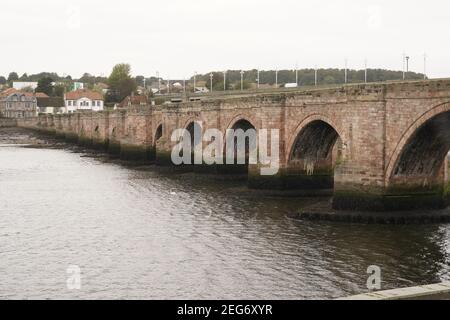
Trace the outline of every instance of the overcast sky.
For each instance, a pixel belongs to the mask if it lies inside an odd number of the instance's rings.
[[[191,76],[195,70],[200,73],[214,70],[259,68],[264,69],[307,67],[343,67],[346,57],[350,68],[362,68],[367,57],[369,66],[402,70],[402,52],[410,55],[410,71],[423,72],[423,53],[428,53],[427,68],[429,77],[450,77],[450,4],[448,0],[409,1],[377,0],[340,0],[303,1],[297,0],[175,0],[141,1],[81,0],[75,1],[53,0],[2,0],[0,4],[0,75],[6,75],[11,71],[30,74],[45,71],[53,71],[78,77],[85,72],[108,75],[115,63],[124,62],[131,64],[134,75],[152,76],[158,70],[162,77],[174,79]]]

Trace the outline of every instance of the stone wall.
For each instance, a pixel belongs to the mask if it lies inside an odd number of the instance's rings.
[[[0,128],[3,127],[13,127],[17,126],[17,121],[15,119],[5,118],[0,118]]]

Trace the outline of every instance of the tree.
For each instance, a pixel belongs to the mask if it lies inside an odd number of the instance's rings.
[[[108,79],[108,83],[110,87],[110,93],[107,99],[113,102],[119,102],[136,90],[137,85],[135,80],[131,76],[131,68],[129,64],[117,64],[113,69]]]
[[[3,76],[0,76],[0,85],[5,85],[7,83],[7,79]]]
[[[8,77],[8,80],[7,80],[10,86],[11,86],[13,82],[19,80],[19,77],[17,73],[15,72],[11,72]]]
[[[29,80],[28,77],[27,73],[24,73],[20,78],[19,80],[22,81],[28,81]]]
[[[136,78],[135,79],[138,86],[142,86],[143,88],[144,84],[144,81],[145,77],[143,76],[136,76]]]
[[[53,96],[58,97],[63,97],[65,92],[65,87],[62,85],[55,85],[53,89]]]
[[[53,83],[53,79],[49,77],[44,77],[40,79],[39,78],[38,84],[36,90],[36,92],[41,92],[46,94],[50,96],[53,92],[53,88],[52,83]]]

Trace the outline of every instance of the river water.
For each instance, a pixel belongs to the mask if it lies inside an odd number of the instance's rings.
[[[29,148],[18,145],[34,137],[30,134],[3,130],[0,139],[0,298],[23,299],[115,298],[136,299],[326,299],[366,292],[367,268],[371,265],[380,266],[383,289],[449,280],[450,225],[408,225],[398,226],[296,221],[287,215],[318,200],[314,199],[271,197],[247,190],[242,182],[221,179],[217,177],[187,173],[183,174],[152,166],[133,167],[95,157],[69,146]],[[80,267],[80,289],[68,287],[67,282],[73,275],[68,266]],[[9,137],[18,135],[24,139],[13,140]]]

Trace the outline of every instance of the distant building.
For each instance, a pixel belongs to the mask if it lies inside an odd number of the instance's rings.
[[[37,88],[38,84],[38,82],[25,82],[15,81],[17,82],[13,82],[13,88],[17,90],[22,90],[26,88],[31,88],[34,90]]]
[[[4,91],[0,96],[0,116],[7,118],[26,118],[33,117],[37,116],[37,101],[35,96],[31,93],[21,92],[16,90],[13,88],[6,93]]]
[[[98,92],[93,91],[84,89],[69,92],[64,95],[64,104],[65,112],[70,113],[80,110],[84,110],[101,111],[104,109],[104,99],[102,94]]]
[[[36,93],[37,105],[38,109],[38,113],[55,114],[63,113],[65,109],[64,106],[64,99],[60,97],[50,97],[43,93]]]
[[[73,82],[72,85],[72,90],[75,91],[79,90],[84,89],[84,83],[78,82]]]
[[[127,96],[118,106],[118,108],[128,108],[134,106],[144,106],[148,104],[149,102],[147,96],[143,95],[130,95],[132,96]]]
[[[94,85],[94,90],[102,91],[103,94],[107,94],[109,90],[109,86],[107,84],[99,82]]]
[[[9,88],[5,89],[6,90],[0,92],[0,98],[3,98],[9,96],[10,94],[18,92],[19,91],[13,88]]]
[[[210,90],[206,87],[195,87],[195,93],[208,93],[209,91]]]

